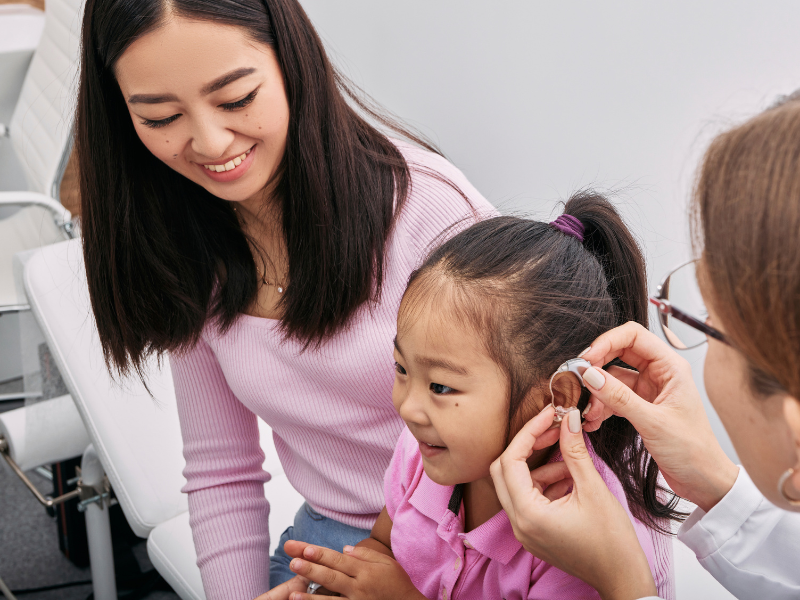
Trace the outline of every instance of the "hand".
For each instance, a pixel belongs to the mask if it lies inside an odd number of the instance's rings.
[[[290,568],[295,572],[350,600],[388,600],[393,599],[412,600],[424,600],[424,596],[415,588],[407,574],[396,560],[369,548],[345,546],[345,554],[328,549],[296,541],[288,541],[284,547],[288,554],[295,557],[290,564]],[[290,596],[290,600],[314,600],[311,595],[303,593],[295,593]]]
[[[578,577],[596,589],[604,600],[633,600],[656,594],[656,587],[645,555],[641,547],[630,519],[623,507],[611,493],[595,468],[584,441],[579,412],[571,411],[562,421],[560,429],[560,448],[565,462],[547,464],[531,472],[526,462],[552,423],[553,409],[548,407],[523,427],[502,455],[492,464],[490,471],[499,498],[508,515],[516,537],[530,553],[573,576]]]
[[[610,373],[598,368],[587,369],[583,377],[592,394],[590,413],[600,413],[599,405],[604,405],[603,414],[613,413],[629,420],[640,434],[647,449],[654,458],[669,485],[675,493],[693,502],[707,512],[730,490],[738,475],[738,469],[724,453],[713,433],[687,361],[680,357],[656,336],[636,323],[627,323],[600,336],[582,357],[595,365],[603,365],[617,357],[638,370],[638,375],[626,370],[623,382]]]
[[[272,589],[268,592],[257,597],[255,600],[289,600],[293,592],[305,592],[310,582],[308,579],[300,576],[296,576],[290,580]]]

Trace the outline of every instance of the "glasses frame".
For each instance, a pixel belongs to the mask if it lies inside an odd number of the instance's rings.
[[[678,347],[672,342],[664,324],[663,316],[671,316],[677,320],[727,345],[731,345],[724,334],[707,324],[702,320],[687,313],[672,304],[668,299],[664,297],[668,282],[671,276],[680,269],[698,261],[694,259],[685,262],[672,269],[661,281],[657,286],[655,295],[650,297],[649,301],[657,307],[659,318],[658,320],[667,341],[671,346],[679,350],[687,350],[695,348],[707,342],[707,340],[689,347]]]

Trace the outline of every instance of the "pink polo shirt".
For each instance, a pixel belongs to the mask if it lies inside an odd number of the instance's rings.
[[[440,486],[425,475],[417,441],[406,427],[401,434],[385,479],[385,495],[387,512],[392,520],[391,545],[395,558],[406,571],[417,589],[429,599],[453,600],[486,599],[508,600],[535,599],[573,599],[600,598],[598,593],[588,585],[528,553],[514,536],[506,511],[501,511],[484,524],[469,532],[464,533],[464,513],[460,486]],[[652,570],[660,598],[674,600],[674,585],[671,539],[652,530],[631,516],[638,537]],[[594,453],[587,439],[587,444],[596,467],[611,491],[631,515],[619,480]]]

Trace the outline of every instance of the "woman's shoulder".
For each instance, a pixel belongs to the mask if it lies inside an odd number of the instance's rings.
[[[471,224],[479,220],[495,216],[499,213],[470,182],[462,172],[443,156],[403,141],[393,140],[403,155],[408,165],[410,174],[410,186],[406,197],[396,217],[396,228],[415,243],[415,252],[424,254],[430,246],[441,238],[442,234],[460,224]]]

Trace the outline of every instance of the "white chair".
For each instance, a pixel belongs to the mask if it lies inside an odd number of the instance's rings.
[[[12,267],[12,258],[15,254],[73,237],[73,225],[70,214],[59,202],[59,185],[69,157],[78,72],[82,0],[48,0],[38,45],[32,59],[10,51],[8,64],[0,69],[0,75],[9,70],[6,80],[0,79],[0,86],[9,85],[0,94],[19,95],[10,121],[0,121],[0,157],[5,156],[0,173],[13,173],[16,177],[0,177],[0,304],[0,325],[0,380],[12,379],[23,374],[17,314],[27,308],[23,291],[16,285]],[[6,19],[6,26],[11,28],[11,21],[16,21],[21,32],[28,31],[27,38],[36,33],[36,17],[41,21],[41,11],[16,6],[0,8],[0,24]],[[2,180],[19,181],[19,171],[24,175],[25,187],[18,191],[10,190]],[[10,89],[17,85],[20,68],[26,61],[30,61],[20,90]]]
[[[186,497],[179,491],[184,484],[182,446],[172,381],[168,363],[159,366],[153,360],[148,367],[147,383],[154,397],[147,394],[142,383],[136,377],[114,382],[106,370],[90,306],[79,239],[41,248],[26,264],[24,276],[25,289],[33,311],[80,414],[91,442],[90,449],[96,453],[128,521],[135,534],[147,539],[148,554],[156,568],[183,599],[204,599],[188,518]],[[265,486],[265,492],[271,503],[270,529],[273,549],[283,529],[289,525],[304,499],[289,484],[277,457],[269,427],[260,422],[262,443],[266,456],[265,467],[273,476]],[[95,555],[90,546],[93,580],[107,583],[108,574],[95,573]],[[95,585],[95,599],[105,600]]]

